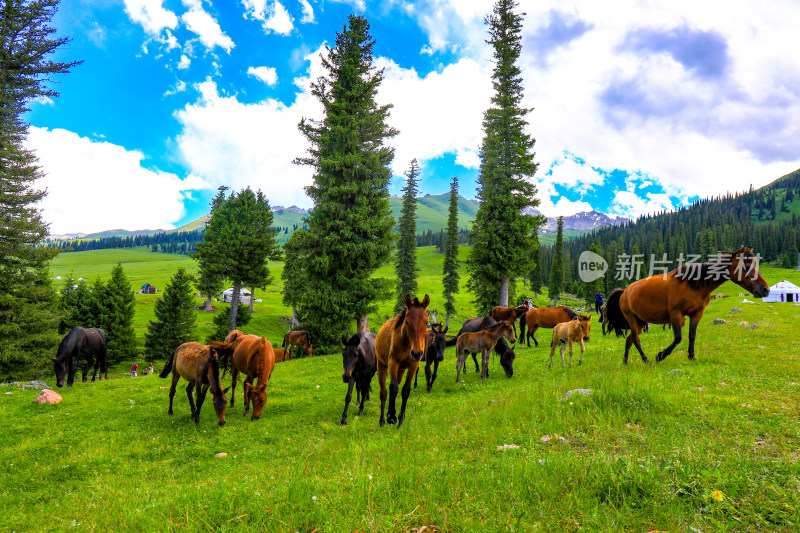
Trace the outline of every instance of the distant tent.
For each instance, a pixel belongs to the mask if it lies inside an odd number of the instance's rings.
[[[252,295],[249,290],[245,288],[240,288],[240,303],[243,304],[249,305],[251,300]],[[233,294],[233,287],[226,289],[222,294],[222,301],[228,303],[232,302]]]
[[[148,283],[144,283],[146,284],[143,284],[139,292],[139,293],[144,294],[155,294],[156,292],[156,288]]]
[[[783,280],[770,287],[770,294],[761,301],[765,302],[800,302],[800,287],[786,280]]]

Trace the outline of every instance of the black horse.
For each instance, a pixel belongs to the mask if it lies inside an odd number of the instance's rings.
[[[100,370],[100,379],[107,378],[108,367],[107,354],[107,336],[103,329],[75,327],[64,337],[59,346],[56,358],[52,358],[58,387],[63,387],[65,375],[67,375],[67,386],[72,387],[74,380],[74,376],[77,370],[78,360],[82,357],[86,359],[86,363],[83,368],[82,381],[87,381],[87,375],[90,366],[94,365],[94,372],[92,376],[92,383]]]
[[[446,347],[455,346],[458,338],[462,333],[469,333],[481,331],[489,328],[499,323],[499,322],[489,317],[483,318],[472,318],[467,320],[462,324],[462,328],[455,337],[446,342]],[[501,337],[497,342],[495,346],[495,351],[500,357],[501,364],[508,378],[513,377],[513,362],[515,358],[514,352],[505,338]],[[476,368],[476,372],[480,371],[479,365],[475,354],[472,355]]]
[[[425,348],[423,359],[426,362],[425,369],[427,392],[430,393],[437,376],[439,363],[443,361],[446,344],[446,339],[445,335],[448,328],[442,329],[441,324],[431,324],[431,327],[426,331]],[[414,387],[416,390],[417,384],[417,377],[419,370],[419,366],[414,379]],[[430,366],[434,367],[432,373]]]
[[[346,425],[347,412],[352,396],[352,391],[355,385],[357,393],[357,403],[360,403],[358,415],[363,414],[364,403],[369,397],[371,381],[377,370],[377,362],[375,349],[376,335],[370,332],[360,332],[349,338],[343,336],[342,341],[344,345],[343,356],[343,381],[348,384],[348,390],[345,399],[345,405],[341,420],[339,425]]]

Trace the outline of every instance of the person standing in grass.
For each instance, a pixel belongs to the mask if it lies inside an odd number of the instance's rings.
[[[138,365],[139,364],[135,361],[131,368],[131,377],[137,377]]]
[[[154,366],[152,362],[150,362],[149,365],[148,371],[148,375],[153,375],[154,373]]]
[[[601,294],[597,291],[595,298],[595,310],[598,314],[602,314],[601,310],[603,302],[603,298]]]

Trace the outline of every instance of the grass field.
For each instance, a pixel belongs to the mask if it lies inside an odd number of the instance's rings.
[[[155,376],[112,379],[59,390],[65,401],[53,407],[33,404],[37,391],[0,387],[0,411],[0,467],[4,489],[0,494],[0,531],[384,531],[796,531],[800,525],[799,406],[798,345],[795,326],[798,308],[790,304],[742,304],[738,286],[728,283],[719,291],[732,297],[712,301],[698,332],[696,363],[687,361],[685,341],[664,363],[644,365],[635,357],[622,366],[622,339],[601,336],[596,321],[582,366],[547,369],[549,331],[539,332],[540,348],[517,348],[514,378],[505,378],[496,359],[491,362],[491,377],[483,384],[472,370],[461,385],[456,386],[454,352],[448,349],[432,394],[425,394],[424,383],[411,394],[405,426],[380,428],[377,378],[362,418],[351,408],[347,427],[338,427],[346,387],[341,381],[341,358],[337,354],[279,363],[269,384],[267,406],[259,422],[242,417],[241,385],[236,392],[236,405],[227,412],[228,425],[218,428],[210,401],[204,407],[199,429],[192,424],[182,384],[175,397],[175,416],[168,417],[168,381]],[[122,260],[133,284],[148,281],[160,286],[186,258],[149,254],[149,259],[135,251]],[[92,256],[62,255],[53,271],[72,268],[80,276],[108,275],[101,251]],[[423,255],[421,286],[440,301],[434,285],[436,254]],[[668,342],[670,333],[654,326],[642,343],[650,356]],[[278,297],[268,292],[252,331],[271,322],[263,316],[287,313],[284,307],[271,308]],[[770,284],[784,278],[799,283],[798,274],[765,267],[764,274]],[[592,388],[593,394],[564,399],[565,392],[577,388]],[[748,331],[735,324],[743,320],[761,326]],[[711,325],[713,318],[726,318],[728,325]],[[520,447],[501,451],[497,447],[509,444]]]

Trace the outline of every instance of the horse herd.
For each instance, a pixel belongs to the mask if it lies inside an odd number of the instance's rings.
[[[427,311],[431,299],[426,294],[422,300],[406,295],[402,312],[384,323],[376,334],[364,331],[343,338],[343,380],[348,386],[340,424],[345,425],[354,387],[360,416],[369,397],[372,378],[378,373],[381,405],[380,422],[402,426],[413,380],[415,386],[420,363],[424,361],[427,391],[431,392],[446,346],[456,346],[456,383],[470,354],[483,381],[489,376],[489,355],[495,350],[507,377],[513,376],[514,351],[508,343],[516,343],[516,320],[520,317],[520,338],[529,348],[531,338],[538,347],[535,332],[540,328],[553,329],[550,356],[550,368],[556,348],[561,344],[562,367],[565,349],[569,346],[571,366],[573,345],[576,341],[581,347],[580,365],[590,333],[590,319],[562,306],[545,308],[495,307],[490,317],[467,319],[455,337],[446,339],[447,328],[430,323]],[[649,362],[641,347],[639,336],[645,324],[670,324],[674,335],[673,342],[656,356],[656,361],[662,361],[680,342],[686,315],[690,318],[688,357],[693,360],[697,326],[714,290],[727,280],[732,281],[759,298],[769,294],[768,285],[757,269],[757,258],[748,247],[736,251],[724,253],[714,262],[683,266],[668,273],[639,280],[610,294],[602,318],[618,336],[627,336],[623,362],[627,364],[630,347],[635,345],[644,363]],[[276,362],[289,358],[292,346],[298,346],[311,356],[311,342],[306,332],[289,332],[282,343],[288,350],[274,349],[265,338],[234,330],[222,341],[211,340],[207,345],[191,342],[179,346],[160,374],[164,378],[172,373],[169,415],[178,381],[183,377],[189,384],[186,389],[193,419],[198,425],[200,409],[210,387],[219,425],[225,424],[226,392],[231,389],[230,407],[234,405],[234,393],[239,374],[244,372],[244,394],[245,414],[249,413],[252,401],[252,420],[259,420],[266,401],[266,388]],[[63,340],[54,363],[58,386],[63,386],[65,373],[69,372],[68,385],[72,385],[78,355],[95,354],[95,373],[107,374],[104,332],[76,327]],[[231,387],[222,389],[220,371],[229,368],[232,375]],[[399,414],[396,405],[398,392],[402,396]],[[87,377],[90,360],[84,369],[83,380]],[[481,368],[476,358],[481,353]],[[192,397],[197,388],[197,403]]]

